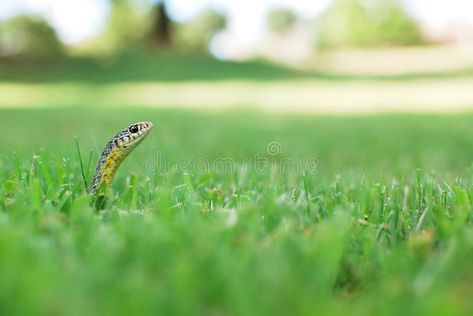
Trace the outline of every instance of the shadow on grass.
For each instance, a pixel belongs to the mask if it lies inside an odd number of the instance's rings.
[[[132,53],[106,59],[81,57],[52,57],[44,59],[0,59],[0,82],[48,83],[63,82],[70,82],[104,84],[127,82],[174,82],[197,81],[241,80],[270,81],[300,79],[348,81],[378,80],[385,81],[403,81],[425,79],[443,79],[473,76],[473,69],[466,69],[440,73],[417,73],[398,75],[351,75],[297,70],[284,67],[261,60],[242,62],[219,61],[209,56],[198,54],[188,54],[167,52],[151,53]]]

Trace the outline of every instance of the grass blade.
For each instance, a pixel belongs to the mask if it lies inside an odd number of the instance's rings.
[[[81,169],[81,173],[83,181],[85,191],[88,191],[87,182],[84,169],[83,163],[80,151],[80,148],[78,142],[78,138],[76,137],[74,137],[74,139],[76,146],[77,151],[80,164]]]

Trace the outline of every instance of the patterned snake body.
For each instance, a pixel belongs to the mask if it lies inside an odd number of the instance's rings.
[[[108,190],[115,174],[121,164],[125,159],[147,135],[153,126],[152,122],[138,122],[119,132],[107,143],[98,161],[93,179],[90,186],[89,192],[91,195],[95,195],[104,189]]]

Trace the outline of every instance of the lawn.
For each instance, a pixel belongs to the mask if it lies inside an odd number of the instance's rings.
[[[50,108],[47,103],[40,103],[33,109],[1,109],[0,114],[0,309],[0,314],[79,315],[196,315],[278,315],[299,314],[344,315],[388,314],[463,315],[472,313],[471,298],[473,275],[473,186],[473,114],[442,115],[303,116],[270,114],[253,110],[199,111],[106,106],[93,108],[94,96],[84,95],[84,104]],[[113,194],[102,212],[92,208],[81,177],[80,161],[74,137],[78,142],[88,182],[101,149],[113,134],[133,122],[148,119],[156,125],[149,136],[122,165],[113,184]]]
[[[451,69],[440,72],[434,68],[430,71],[415,72],[396,74],[355,74],[341,71],[335,72],[289,69],[262,61],[240,63],[218,61],[202,55],[162,52],[157,54],[143,53],[112,58],[53,58],[39,61],[27,60],[0,61],[0,108],[67,107],[146,107],[206,109],[230,109],[242,107],[249,107],[271,112],[325,114],[353,114],[407,112],[463,112],[469,110],[473,101],[473,95],[470,91],[473,84],[473,68]],[[449,54],[445,59],[452,59]],[[342,60],[353,60],[347,57]]]

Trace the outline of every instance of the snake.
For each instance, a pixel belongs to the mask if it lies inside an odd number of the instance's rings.
[[[119,132],[109,140],[102,152],[97,163],[94,175],[90,185],[89,192],[90,195],[96,195],[101,192],[110,190],[112,181],[119,167],[126,158],[146,137],[153,127],[152,122],[138,122],[131,125]]]

